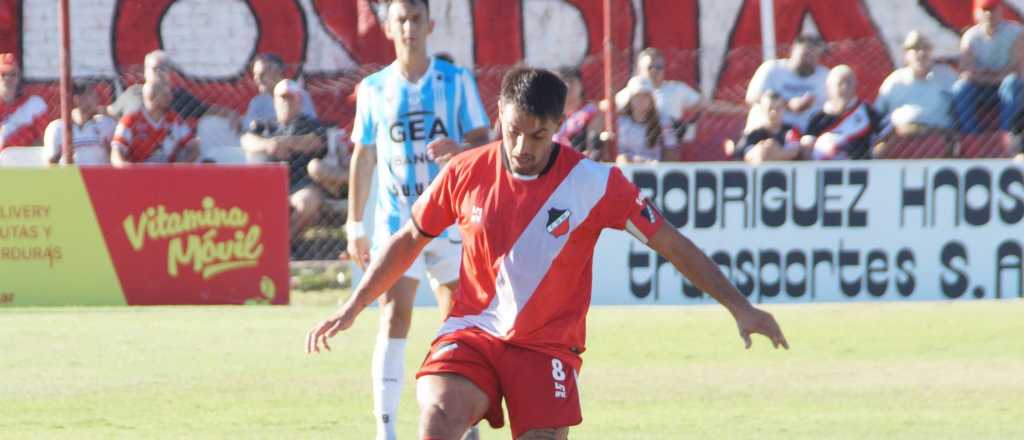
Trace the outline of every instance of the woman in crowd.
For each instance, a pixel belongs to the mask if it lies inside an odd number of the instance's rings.
[[[655,107],[654,88],[648,80],[641,78],[632,78],[626,86],[615,95],[616,105],[620,110],[620,115],[617,120],[617,129],[618,154],[614,161],[618,164],[643,163],[656,163],[668,156],[665,150],[674,150],[677,144],[671,122],[667,117],[659,115]]]

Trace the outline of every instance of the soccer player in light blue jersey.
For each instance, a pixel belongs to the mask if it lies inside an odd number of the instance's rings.
[[[412,204],[438,174],[447,161],[463,150],[489,141],[489,121],[471,73],[450,63],[427,55],[426,40],[433,28],[427,0],[391,0],[386,2],[385,32],[394,45],[397,58],[392,64],[364,79],[358,86],[357,109],[352,136],[355,147],[350,167],[350,198],[347,224],[348,253],[358,266],[365,270],[375,250],[383,247],[390,236],[409,220]],[[378,425],[377,440],[395,439],[396,416],[404,377],[405,349],[415,295],[421,275],[427,275],[441,309],[446,315],[458,279],[461,253],[460,245],[450,237],[440,237],[429,246],[403,277],[382,296],[380,327],[372,362],[374,410]],[[378,195],[375,201],[373,248],[362,224],[372,178],[376,170]]]

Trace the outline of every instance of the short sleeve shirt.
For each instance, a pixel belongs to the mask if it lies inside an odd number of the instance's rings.
[[[263,121],[256,121],[251,126],[249,132],[266,138],[285,136],[300,136],[310,134],[316,134],[321,140],[321,148],[311,153],[305,153],[293,152],[288,158],[290,190],[294,191],[308,185],[312,182],[308,174],[308,164],[312,159],[325,157],[327,152],[326,144],[326,128],[317,120],[303,114],[298,116],[287,124],[280,125],[275,122]]]

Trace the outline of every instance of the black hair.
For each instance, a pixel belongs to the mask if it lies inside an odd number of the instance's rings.
[[[568,90],[566,84],[550,70],[520,67],[511,70],[506,73],[502,81],[500,97],[500,105],[513,104],[518,109],[524,111],[533,116],[557,120],[562,116]]]
[[[392,3],[401,2],[409,2],[414,3],[419,2],[424,4],[428,17],[430,13],[429,0],[382,0],[382,6],[387,7]]]
[[[277,67],[282,73],[285,72],[285,64],[282,58],[278,54],[267,52],[256,54],[253,60],[252,65],[250,65],[250,70],[257,61]]]
[[[794,46],[801,45],[811,47],[820,47],[824,45],[821,39],[815,36],[807,34],[801,34],[794,39],[792,45]]]

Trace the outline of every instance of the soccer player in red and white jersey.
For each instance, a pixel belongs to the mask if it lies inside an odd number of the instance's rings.
[[[21,93],[21,72],[14,55],[10,53],[1,53],[0,58],[0,149],[10,146],[26,146],[37,145],[41,139],[44,129],[48,123],[47,114],[47,105],[43,99],[35,95],[28,95]]]
[[[118,166],[133,163],[154,163],[193,162],[199,155],[198,141],[194,136],[191,128],[174,112],[170,109],[171,92],[168,84],[161,82],[145,83],[142,89],[143,97],[143,109],[122,117],[116,128],[111,146],[111,164]]]
[[[110,164],[110,144],[117,122],[102,112],[97,91],[97,83],[93,81],[81,81],[74,84],[72,88],[72,95],[75,106],[71,111],[72,129],[71,149],[75,164],[84,165]],[[44,134],[44,145],[46,158],[50,164],[67,163],[67,158],[63,156],[62,148],[64,131],[64,123],[62,119],[55,119],[49,123]]]
[[[495,428],[504,425],[500,400],[505,400],[514,439],[567,438],[569,427],[582,422],[576,378],[585,346],[585,323],[590,300],[594,246],[603,228],[624,229],[666,258],[692,282],[724,305],[734,318],[748,348],[752,332],[767,336],[776,347],[789,347],[773,316],[752,306],[694,244],[669,225],[618,169],[591,161],[569,147],[551,144],[552,135],[560,125],[567,87],[552,72],[521,68],[510,71],[503,80],[499,102],[502,140],[456,156],[414,205],[412,218],[387,244],[347,303],[307,333],[306,350],[317,353],[332,335],[350,327],[357,315],[400,276],[432,238],[454,223],[459,227],[464,239],[459,289],[453,300],[454,304],[418,373],[417,392],[421,410],[420,434],[423,439],[455,439],[473,423],[486,418]]]

